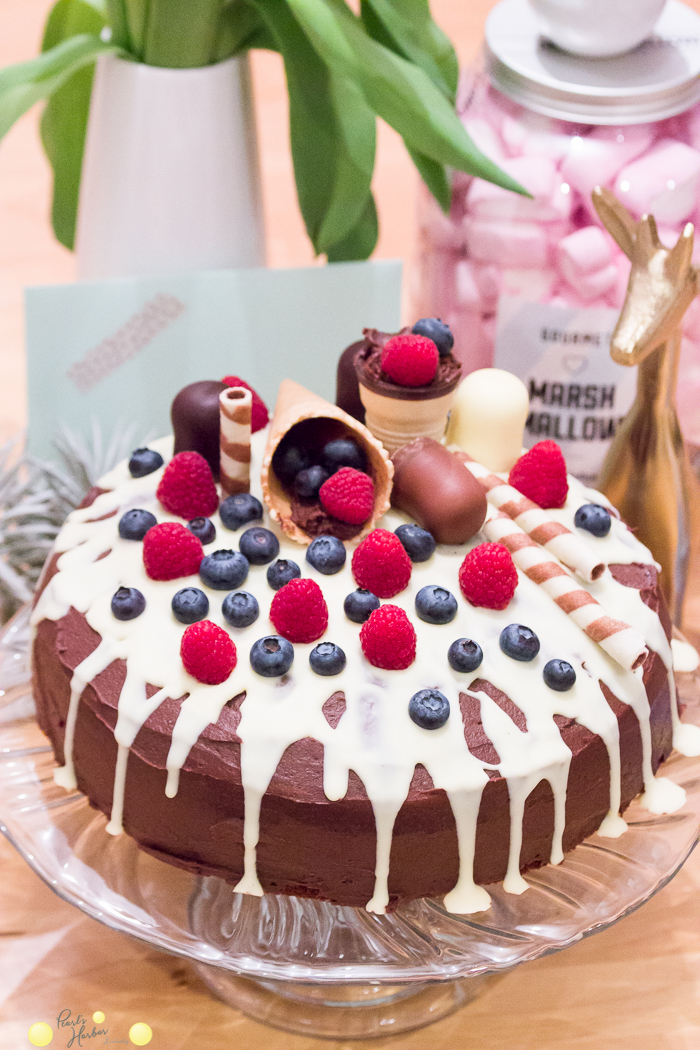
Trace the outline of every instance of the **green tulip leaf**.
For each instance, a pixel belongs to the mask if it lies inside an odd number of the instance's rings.
[[[19,117],[37,102],[49,97],[63,85],[77,71],[93,63],[100,54],[118,52],[118,48],[94,35],[81,34],[65,41],[34,59],[0,70],[0,139],[4,136]]]
[[[507,189],[527,195],[525,190],[478,150],[466,132],[452,106],[423,70],[367,36],[361,23],[342,0],[286,0],[314,47],[337,75],[343,74],[358,83],[370,107],[400,133],[408,146],[421,152],[433,160],[483,178]]]
[[[432,18],[428,0],[361,0],[361,15],[365,28],[371,37],[420,67],[452,104],[455,100],[459,73],[457,57],[449,39]]]
[[[353,82],[331,71],[314,49],[286,4],[276,0],[252,0],[269,28],[283,57],[289,94],[290,134],[298,198],[307,231],[317,253],[328,251],[336,243],[342,241],[359,222],[366,208],[374,164],[376,133],[374,114]]]
[[[41,119],[40,129],[42,142],[53,171],[52,223],[57,240],[71,250],[74,245],[78,199],[85,137],[93,79],[94,65],[90,64],[77,70],[48,100]],[[96,4],[81,0],[58,0],[47,20],[41,50],[47,51],[78,33],[99,34],[105,24],[105,12]]]
[[[444,166],[410,147],[407,147],[410,155],[418,171],[426,185],[446,214],[449,212],[451,204],[451,184]]]
[[[275,40],[256,9],[246,0],[230,0],[223,9],[221,13],[214,57],[214,61],[220,61],[254,48],[278,51]]]
[[[327,252],[327,262],[338,262],[362,260],[369,258],[376,246],[378,238],[378,220],[374,198],[370,192],[359,220],[342,241],[337,242]]]

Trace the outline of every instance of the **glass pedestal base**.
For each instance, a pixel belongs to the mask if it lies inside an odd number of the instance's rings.
[[[54,783],[54,753],[35,722],[28,667],[28,609],[23,610],[0,631],[0,829],[32,868],[60,896],[107,926],[192,962],[208,987],[225,1002],[258,1021],[296,1033],[344,1040],[377,1037],[423,1027],[470,1003],[511,967],[562,949],[612,924],[644,903],[674,876],[700,837],[700,758],[684,758],[674,753],[664,765],[664,774],[687,790],[687,804],[679,812],[655,817],[634,801],[625,814],[629,828],[618,840],[593,836],[567,854],[562,864],[527,872],[528,892],[510,895],[498,884],[490,886],[491,909],[475,915],[451,915],[437,898],[403,902],[387,916],[311,899],[269,895],[258,897],[242,894],[218,878],[198,876],[160,861],[139,848],[127,835],[107,835],[106,820],[79,792],[66,792]],[[700,672],[677,675],[685,721],[700,725]]]
[[[301,1034],[333,1039],[360,1039],[382,1037],[423,1027],[449,1015],[474,1000],[502,975],[484,975],[451,982],[393,985],[384,984],[319,986],[281,981],[261,981],[238,977],[229,971],[197,963],[194,968],[209,988],[223,1001],[253,1019],[279,1029]]]

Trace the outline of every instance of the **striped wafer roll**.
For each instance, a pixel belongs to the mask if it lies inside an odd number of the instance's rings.
[[[537,543],[543,546],[584,581],[591,582],[599,578],[607,566],[565,526],[550,517],[545,511],[485,467],[469,458],[467,454],[451,446],[452,451],[480,482],[486,491],[488,502],[518,523],[521,529]]]
[[[230,387],[220,393],[220,480],[222,489],[226,496],[250,491],[250,484],[252,392],[241,387]]]
[[[551,559],[539,545],[504,512],[492,509],[482,529],[489,540],[500,543],[508,549],[517,567],[534,582],[542,586],[559,607],[595,642],[624,669],[633,670],[643,663],[648,653],[643,636],[628,624],[610,617],[592,595],[578,584],[561,565]]]

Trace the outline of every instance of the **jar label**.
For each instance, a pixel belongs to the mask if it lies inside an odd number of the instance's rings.
[[[617,427],[631,407],[635,397],[637,369],[613,363],[609,353],[610,339],[619,315],[618,309],[604,307],[569,307],[527,302],[521,297],[505,294],[499,300],[494,366],[514,373],[522,379],[529,391],[530,408],[523,442],[527,448],[544,439],[553,439],[562,447],[569,471],[586,484],[593,486]]]

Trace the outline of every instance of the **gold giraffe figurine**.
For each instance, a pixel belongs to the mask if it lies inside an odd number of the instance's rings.
[[[698,273],[691,263],[694,235],[693,223],[687,223],[675,246],[669,250],[660,243],[654,218],[646,214],[637,222],[608,189],[596,187],[591,197],[602,222],[632,264],[625,302],[611,339],[610,354],[616,363],[638,367],[636,400],[619,428],[604,462],[597,485],[661,565],[660,583],[675,623],[680,624],[690,548],[691,518],[697,523],[698,482],[688,460],[674,405],[683,315],[698,291]]]

